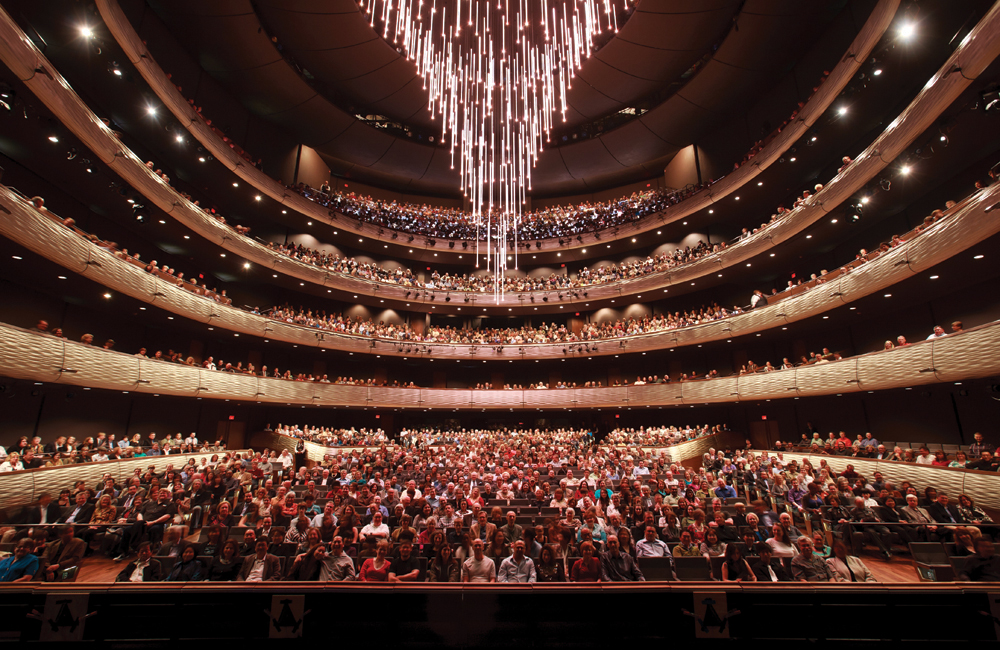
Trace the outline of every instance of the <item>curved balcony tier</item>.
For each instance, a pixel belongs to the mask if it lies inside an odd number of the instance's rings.
[[[898,8],[899,0],[880,0],[843,57],[831,69],[831,74],[799,112],[794,122],[790,124],[746,164],[706,189],[667,209],[614,229],[596,233],[584,233],[567,244],[558,238],[540,239],[536,250],[560,250],[585,247],[596,242],[626,238],[684,218],[715,203],[744,185],[780,158],[820,118],[855,75],[888,28]],[[97,6],[107,26],[130,60],[163,103],[208,151],[243,180],[278,202],[310,218],[344,230],[390,243],[400,236],[409,235],[334,212],[297,194],[245,162],[189,104],[153,58],[115,0],[98,0]],[[433,248],[429,237],[422,235],[407,243],[408,247]],[[462,253],[457,245],[454,253]]]
[[[111,351],[0,323],[0,375],[18,379],[165,395],[318,406],[464,410],[573,409],[675,406],[853,393],[976,379],[1000,374],[1000,356],[982,352],[1000,347],[1000,320],[967,331],[890,350],[876,352],[837,361],[765,373],[677,383],[614,387],[534,390],[489,390],[374,387],[272,379],[177,364]]]
[[[899,117],[847,168],[806,203],[766,228],[726,249],[684,266],[623,283],[596,285],[584,300],[631,295],[685,282],[739,264],[782,243],[830,213],[872,179],[928,127],[1000,52],[1000,9],[994,7]],[[418,293],[396,285],[366,281],[295,261],[268,249],[253,239],[240,235],[181,196],[118,141],[72,90],[17,27],[7,16],[0,28],[8,34],[0,55],[62,121],[110,166],[153,203],[207,239],[247,259],[305,281],[342,290],[410,302],[431,300],[437,292]],[[521,306],[529,293],[506,293],[501,304]],[[568,304],[581,298],[558,291],[535,293],[540,298],[557,298],[561,292]],[[492,298],[492,294],[462,294],[466,297]],[[963,75],[949,74],[957,66],[962,69]],[[27,69],[22,60],[38,62]]]
[[[515,360],[622,354],[694,345],[767,330],[808,318],[863,298],[923,271],[1000,232],[1000,213],[985,211],[1000,199],[1000,184],[995,183],[964,200],[947,216],[910,241],[878,255],[855,270],[834,272],[823,284],[789,291],[787,297],[768,306],[703,324],[633,336],[572,343],[512,344],[470,344],[428,343],[368,337],[313,328],[271,319],[193,294],[178,284],[146,272],[142,266],[102,249],[38,210],[0,184],[0,208],[8,214],[0,222],[0,234],[64,267],[119,292],[178,315],[230,331],[314,347],[340,350],[354,353],[426,358]]]

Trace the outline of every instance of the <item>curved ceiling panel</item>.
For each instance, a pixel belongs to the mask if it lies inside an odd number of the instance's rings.
[[[415,192],[459,194],[459,178],[447,149],[424,145],[365,125],[317,92],[317,88],[333,89],[352,104],[411,125],[434,129],[438,126],[426,109],[426,92],[414,66],[376,33],[352,0],[225,0],[211,4],[196,0],[147,0],[180,42],[188,47],[207,70],[247,107],[283,127],[297,140],[315,147],[334,170],[364,181]],[[597,138],[572,142],[544,151],[533,173],[533,191],[538,197],[583,192],[646,178],[659,172],[672,155],[704,134],[716,120],[763,95],[778,76],[789,69],[839,6],[834,1],[805,3],[795,0],[644,0],[616,36],[584,64],[570,92],[566,126],[611,114],[676,82],[719,41],[719,49],[678,92],[641,117]],[[305,74],[282,56],[288,53]],[[315,87],[306,81],[309,75],[321,84]]]

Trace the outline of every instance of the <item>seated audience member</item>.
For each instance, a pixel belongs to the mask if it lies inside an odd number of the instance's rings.
[[[601,563],[599,558],[595,557],[595,548],[592,542],[585,542],[580,545],[581,558],[576,560],[573,564],[570,575],[571,582],[600,582],[601,578]]]
[[[675,557],[695,557],[701,555],[700,548],[692,543],[691,533],[686,530],[681,533],[680,543],[674,546],[671,554]]]
[[[975,461],[969,462],[965,465],[966,468],[975,470],[996,472],[1000,466],[1000,459],[993,456],[992,452],[983,449],[979,458]]]
[[[196,557],[196,550],[193,545],[187,544],[182,550],[180,556],[168,574],[164,581],[168,582],[183,581],[198,581],[203,579],[204,575],[204,568],[201,561]]]
[[[74,527],[70,525],[65,525],[58,528],[58,539],[47,545],[41,561],[44,580],[49,581],[55,580],[59,572],[74,566],[78,566],[85,556],[86,546],[84,541],[74,536]]]
[[[807,536],[801,536],[798,540],[798,546],[799,554],[792,559],[792,573],[795,580],[802,582],[843,582],[842,578],[824,560],[813,553],[813,541]]]
[[[303,553],[295,557],[293,564],[287,573],[287,580],[292,581],[315,581],[320,579],[323,565],[327,556],[326,547],[320,543]]]
[[[40,564],[38,557],[33,554],[33,541],[29,538],[22,538],[15,547],[13,554],[0,561],[0,583],[30,582],[38,571]]]
[[[767,544],[763,542],[757,542],[756,549],[759,555],[758,561],[753,564],[753,570],[758,582],[786,582],[793,581],[792,575],[787,570],[781,560],[773,557],[772,548]]]
[[[278,581],[281,577],[279,557],[268,553],[269,544],[266,539],[258,539],[255,548],[255,554],[244,558],[239,575],[239,580],[248,582]]]
[[[566,582],[566,577],[564,564],[556,559],[555,551],[551,545],[545,544],[540,552],[536,564],[536,574],[538,582]]]
[[[1000,557],[996,556],[993,541],[989,538],[984,536],[976,540],[976,554],[967,560],[964,567],[958,577],[959,580],[975,582],[1000,582]]]
[[[725,546],[725,554],[723,563],[721,568],[722,582],[753,582],[757,581],[757,577],[747,561],[743,557],[738,545],[736,544],[730,544]]]
[[[239,552],[239,545],[237,541],[233,539],[229,539],[225,543],[222,548],[221,552],[212,562],[207,572],[207,577],[208,581],[217,582],[229,582],[237,580],[241,569],[243,559]],[[248,530],[247,533],[253,533]]]
[[[461,566],[458,560],[454,556],[454,551],[450,545],[444,544],[438,551],[435,557],[430,561],[427,572],[426,581],[431,583],[440,582],[461,582]]]
[[[116,582],[159,582],[162,578],[162,568],[159,562],[152,558],[152,550],[150,542],[143,542],[139,544],[137,551],[138,555],[137,559],[131,562],[120,572],[116,578]]]
[[[355,567],[352,558],[344,552],[344,541],[342,537],[336,536],[330,544],[330,552],[325,558],[321,567],[320,576],[320,581],[354,581],[356,577]]]
[[[617,582],[646,581],[635,560],[631,555],[621,552],[618,536],[609,536],[607,542],[608,550],[600,554],[601,562],[601,582]]]
[[[636,553],[636,557],[661,557],[671,554],[667,544],[658,538],[655,527],[647,525],[643,539],[638,542],[635,547]]]
[[[827,564],[839,575],[842,581],[849,582],[877,582],[868,568],[860,558],[848,554],[846,545],[842,541],[838,540],[833,543],[833,556],[826,560]]]
[[[388,577],[389,582],[415,582],[420,580],[420,564],[418,559],[413,553],[413,540],[408,537],[401,539],[398,551],[398,556],[391,561]]]
[[[476,537],[472,542],[473,556],[466,559],[463,565],[462,576],[462,582],[478,582],[487,583],[496,581],[496,571],[494,561],[484,555],[484,544],[482,538]],[[485,513],[481,513],[484,519],[485,519]]]
[[[362,565],[359,573],[360,581],[367,582],[389,582],[390,561],[387,557],[390,547],[388,540],[380,539],[377,543],[375,551],[375,557],[367,557]]]
[[[498,572],[497,582],[504,583],[535,583],[537,578],[534,563],[525,553],[525,542],[521,539],[517,539],[512,546],[512,555],[503,559]]]

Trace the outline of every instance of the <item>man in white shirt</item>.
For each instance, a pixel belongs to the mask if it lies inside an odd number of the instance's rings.
[[[661,557],[670,556],[668,545],[657,537],[657,533],[654,526],[647,526],[645,529],[644,538],[636,544],[636,557]]]
[[[918,455],[915,460],[916,464],[925,465],[932,465],[934,458],[926,447],[921,447]]]
[[[512,556],[505,558],[501,564],[497,581],[503,583],[532,583],[536,582],[536,571],[532,560],[525,555],[525,542],[522,540],[517,540],[512,547],[513,552]]]
[[[383,515],[380,511],[376,511],[373,515],[371,523],[363,527],[359,534],[359,536],[362,541],[370,536],[378,538],[388,539],[390,534],[389,527],[382,522]]]
[[[496,582],[496,574],[495,565],[492,559],[484,555],[484,545],[481,539],[477,538],[472,541],[473,551],[473,556],[469,558],[463,563],[462,572],[462,582],[487,583]]]
[[[338,519],[334,513],[334,505],[332,499],[325,504],[323,512],[315,515],[310,525],[313,528],[320,528],[324,519],[328,516],[332,519],[334,527],[338,524]]]
[[[930,340],[943,337],[947,335],[943,327],[939,326],[935,326],[932,334],[928,336],[926,340]]]

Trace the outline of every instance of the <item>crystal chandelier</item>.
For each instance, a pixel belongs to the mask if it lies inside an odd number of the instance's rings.
[[[427,90],[432,119],[441,119],[442,139],[450,148],[452,169],[459,167],[463,193],[471,205],[471,219],[485,245],[486,268],[494,273],[494,293],[498,303],[503,290],[502,278],[507,268],[506,244],[513,237],[515,257],[517,229],[531,184],[531,172],[550,135],[556,113],[566,119],[568,93],[576,71],[595,49],[595,38],[606,31],[617,31],[616,10],[612,0],[391,0],[360,0],[359,4],[386,41],[392,43],[415,64]],[[477,241],[477,268],[481,251]]]

